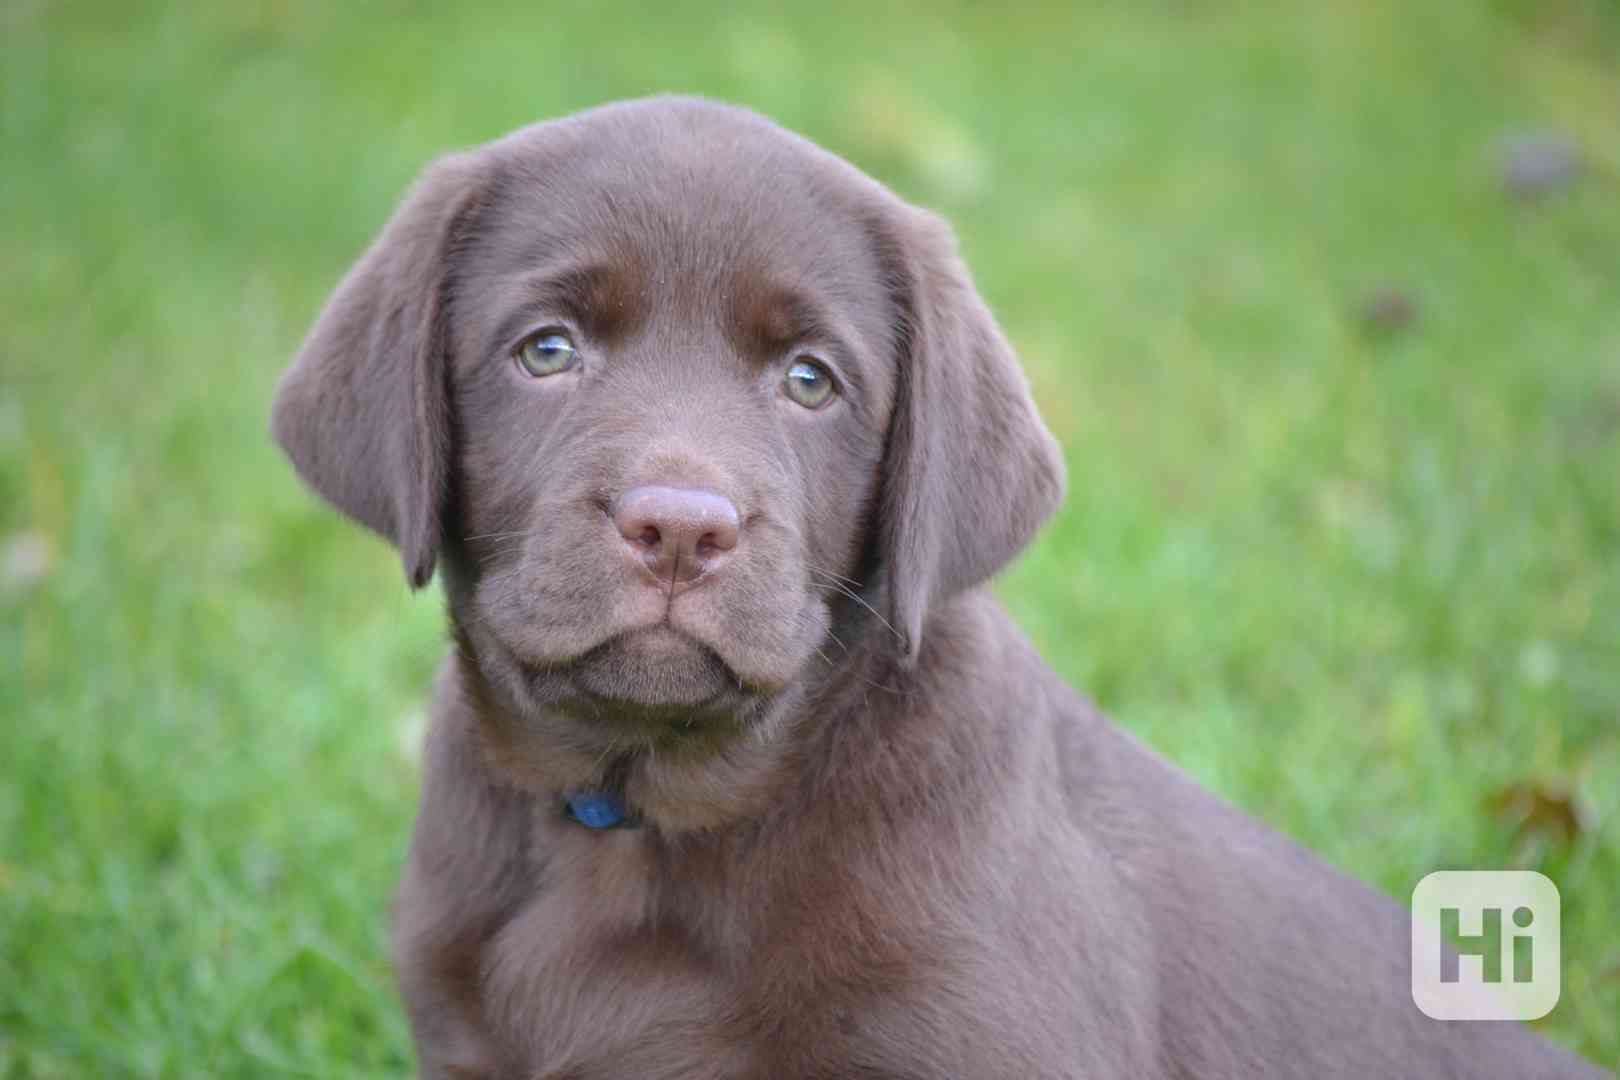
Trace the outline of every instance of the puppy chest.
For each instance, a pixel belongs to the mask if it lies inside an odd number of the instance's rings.
[[[814,926],[803,929],[817,938],[813,953],[794,935],[717,945],[706,928],[670,923],[635,926],[598,917],[580,920],[577,907],[529,911],[491,943],[485,981],[485,1017],[508,1056],[539,1076],[725,1078],[882,1076],[887,1080],[981,1074],[1028,1051],[1016,1043],[1032,1034],[1006,1022],[999,1005],[982,997],[985,988],[942,940],[925,950],[903,933],[879,935],[888,941],[823,940]]]

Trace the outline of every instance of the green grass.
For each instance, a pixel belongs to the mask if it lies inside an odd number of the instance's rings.
[[[1545,1031],[1609,1066],[1620,1063],[1620,187],[1620,11],[1600,0],[1291,4],[1123,3],[1066,14],[833,3],[802,12],[571,7],[277,3],[155,6],[20,0],[0,13],[0,543],[45,542],[51,565],[32,585],[0,570],[0,1077],[398,1075],[410,1068],[409,1037],[391,987],[383,920],[415,803],[412,737],[443,636],[438,598],[407,595],[394,555],[303,493],[263,432],[271,384],[334,282],[433,154],[600,101],[666,89],[704,92],[758,106],[955,220],[984,291],[1020,348],[1071,467],[1068,508],[1002,584],[1005,597],[1055,666],[1200,779],[1362,878],[1402,899],[1430,868],[1533,865],[1555,877],[1565,900],[1565,992]],[[1538,127],[1571,133],[1590,165],[1574,190],[1533,205],[1504,197],[1494,171],[1501,136]],[[1573,838],[1517,830],[1487,804],[1514,784],[1573,791],[1584,825]],[[1349,316],[1365,289],[1388,281],[1413,292],[1422,315],[1407,333],[1369,341]]]

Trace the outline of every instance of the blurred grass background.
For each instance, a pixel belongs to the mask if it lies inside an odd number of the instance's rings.
[[[985,293],[1019,347],[1070,464],[1068,507],[1001,587],[1021,621],[1064,675],[1212,787],[1403,902],[1429,869],[1534,866],[1555,877],[1564,900],[1564,998],[1543,1029],[1606,1065],[1620,1064],[1620,18],[1604,0],[1112,4],[1072,9],[827,3],[792,9],[278,2],[174,5],[9,0],[0,13],[0,1077],[403,1075],[410,1047],[386,962],[384,916],[414,809],[415,743],[427,681],[444,644],[437,595],[408,596],[392,553],[304,493],[264,434],[270,387],[332,286],[430,156],[597,102],[663,90],[696,91],[755,105],[954,220]],[[1535,199],[1503,188],[1504,139],[1548,131],[1573,151],[1569,176]]]

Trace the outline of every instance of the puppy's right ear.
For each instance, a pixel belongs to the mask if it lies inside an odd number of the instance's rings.
[[[418,589],[431,580],[439,548],[441,511],[447,497],[450,456],[446,299],[451,256],[481,193],[482,166],[476,152],[440,159],[417,182],[373,245],[343,279],[277,388],[270,428],[306,483],[341,511],[392,541],[400,550],[409,583]]]

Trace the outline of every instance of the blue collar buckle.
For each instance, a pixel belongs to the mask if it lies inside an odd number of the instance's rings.
[[[611,829],[625,824],[628,816],[624,803],[618,796],[607,792],[586,792],[569,796],[567,800],[567,812],[574,820],[588,828],[595,830]]]

